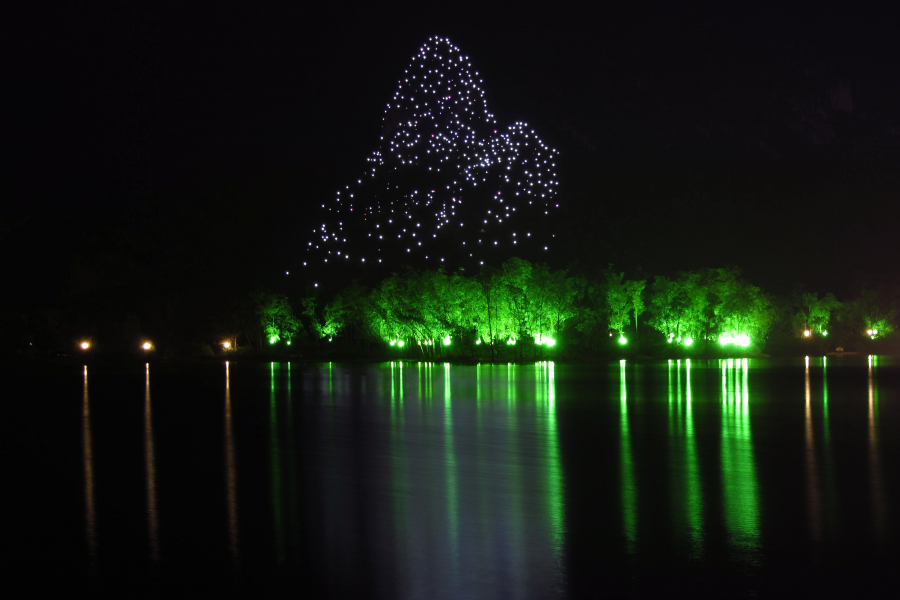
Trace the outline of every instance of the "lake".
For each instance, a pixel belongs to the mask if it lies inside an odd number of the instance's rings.
[[[184,594],[264,596],[283,594],[361,598],[515,598],[706,595],[719,597],[888,596],[897,582],[900,367],[894,357],[844,356],[840,358],[628,361],[594,365],[552,363],[465,366],[409,362],[372,364],[231,362],[182,365],[159,363],[127,367],[19,365],[5,370],[3,566],[9,582],[21,580],[34,592],[84,589],[96,596],[151,597]]]

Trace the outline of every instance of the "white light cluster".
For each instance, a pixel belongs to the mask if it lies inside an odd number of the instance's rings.
[[[385,112],[380,147],[368,160],[371,166],[366,175],[337,193],[333,201],[323,204],[323,216],[307,249],[327,264],[329,258],[360,264],[400,253],[441,265],[447,255],[464,256],[480,265],[487,250],[523,253],[525,244],[547,251],[549,241],[544,220],[557,205],[556,151],[544,144],[525,123],[518,122],[499,132],[494,116],[488,112],[478,73],[473,71],[469,60],[447,39],[432,37],[414,56]]]

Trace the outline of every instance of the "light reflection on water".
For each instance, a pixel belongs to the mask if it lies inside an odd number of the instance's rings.
[[[636,563],[653,555],[662,538],[670,534],[685,561],[700,568],[725,548],[729,564],[763,568],[767,538],[781,534],[773,528],[782,506],[765,498],[785,492],[766,483],[765,433],[758,418],[773,403],[760,390],[768,374],[746,358],[715,361],[672,360],[652,365],[623,360],[606,378],[612,389],[593,384],[588,395],[565,386],[586,375],[563,377],[555,363],[460,366],[396,361],[372,366],[266,364],[265,391],[258,388],[235,402],[233,386],[251,373],[225,362],[224,396],[217,396],[220,482],[225,518],[218,521],[232,572],[247,571],[264,539],[274,567],[288,573],[302,562],[335,595],[355,595],[363,585],[368,594],[393,598],[496,597],[543,597],[570,593],[573,559],[585,546],[572,547],[572,533],[578,533],[567,492],[575,478],[585,479],[584,465],[609,464],[593,473],[615,514],[591,516],[615,524],[614,539],[596,539],[598,547]],[[823,547],[841,531],[838,503],[837,438],[833,449],[828,360],[808,359],[793,367],[799,385],[778,401],[795,408],[796,457],[796,497],[803,510],[796,520],[810,543]],[[864,377],[838,401],[857,402],[860,428],[865,418],[865,476],[860,479],[872,539],[885,539],[889,508],[885,471],[890,462],[879,442],[879,360],[869,356]],[[159,416],[160,391],[151,403],[149,364],[144,369],[143,436],[145,507],[151,564],[160,562],[160,516],[157,484],[158,452],[162,457],[164,528],[177,508],[178,496],[167,494],[166,419]],[[86,549],[91,569],[97,561],[98,513],[92,414],[85,366],[81,415]],[[566,455],[565,413],[587,405],[592,425],[608,420],[609,444],[595,443],[597,456]],[[654,419],[662,426],[664,454],[648,451]],[[258,473],[243,470],[238,456],[257,456]],[[647,513],[648,506],[665,506],[665,519]],[[647,474],[661,472],[665,479],[651,482]],[[648,469],[650,461],[664,464],[662,471]],[[166,561],[175,547],[166,542]],[[241,436],[242,428],[259,433]],[[663,522],[669,531],[653,530]]]
[[[159,526],[159,519],[157,499],[156,457],[150,389],[150,370],[148,362],[145,366],[144,422],[144,442],[146,485],[146,504],[148,535],[150,550],[150,558],[153,563],[158,563],[160,555]]]
[[[817,461],[817,455],[815,443],[812,413],[812,396],[810,378],[810,360],[808,355],[805,359],[805,434],[806,456],[807,492],[809,519],[809,526],[812,539],[818,543],[822,538],[822,502],[820,494],[819,471]]]
[[[881,538],[883,534],[886,515],[886,507],[882,482],[882,475],[880,463],[877,428],[878,412],[878,390],[875,384],[875,372],[878,361],[878,356],[868,356],[868,426],[870,471],[869,478],[871,483],[873,524],[876,537]]]
[[[722,403],[721,462],[725,516],[730,535],[731,544],[739,550],[756,550],[759,543],[759,501],[753,443],[751,435],[749,404],[749,359],[728,359],[722,361]]]
[[[234,438],[230,378],[230,363],[225,362],[225,372],[224,441],[224,462],[225,460],[227,521],[229,550],[235,572],[239,566],[240,557],[239,548],[239,523],[237,497],[237,484],[236,447]]]
[[[88,386],[88,368],[84,365],[83,377],[82,432],[84,475],[85,527],[85,533],[88,549],[88,564],[92,573],[96,570],[97,552],[96,513],[95,498],[94,475],[93,446],[91,431],[90,408]]]

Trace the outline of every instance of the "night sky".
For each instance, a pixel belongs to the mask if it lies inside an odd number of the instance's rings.
[[[32,16],[8,27],[6,128],[9,153],[0,225],[10,308],[50,302],[67,287],[73,262],[95,253],[121,253],[141,268],[182,277],[256,278],[261,282],[300,267],[316,208],[361,174],[381,135],[384,111],[413,55],[431,35],[445,36],[461,49],[481,76],[489,109],[501,123],[526,122],[559,154],[560,215],[553,225],[563,241],[548,260],[555,265],[599,269],[611,262],[632,274],[667,274],[700,267],[739,266],[752,282],[776,293],[788,293],[797,282],[820,292],[848,293],[862,279],[897,284],[900,211],[900,52],[888,15],[758,13],[726,15],[545,15],[524,22],[508,15],[381,12],[375,15],[253,9],[220,13],[153,6],[96,9],[85,5]]]

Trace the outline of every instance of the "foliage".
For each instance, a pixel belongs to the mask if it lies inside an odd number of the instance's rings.
[[[294,315],[287,296],[269,292],[256,292],[251,296],[262,328],[268,341],[272,343],[282,340],[289,342],[295,336],[300,324]]]

